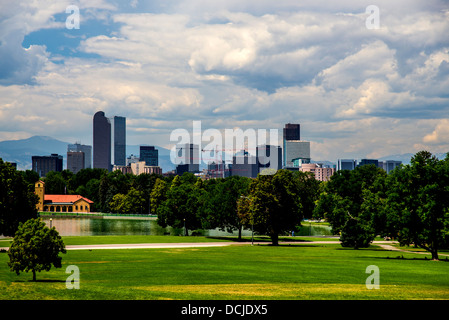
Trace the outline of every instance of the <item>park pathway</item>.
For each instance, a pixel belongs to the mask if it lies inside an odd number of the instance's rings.
[[[66,245],[66,250],[87,250],[110,249],[139,249],[162,248],[190,248],[213,247],[221,247],[235,245],[251,245],[251,242],[198,242],[190,243],[184,242],[186,243],[147,243],[125,244],[104,244],[82,245]],[[374,241],[373,244],[378,246],[387,251],[394,251],[410,253],[425,254],[430,254],[429,252],[404,250],[391,245],[398,242],[386,241]],[[297,245],[322,244],[338,244],[340,241],[332,241],[285,241],[279,243],[281,244]],[[254,242],[254,245],[264,245],[270,244],[270,242]],[[0,250],[8,250],[8,247],[0,247]],[[439,256],[449,256],[449,254],[443,254],[439,253]]]

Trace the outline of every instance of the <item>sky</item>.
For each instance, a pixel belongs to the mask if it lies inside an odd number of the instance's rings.
[[[449,1],[437,0],[366,1],[362,0],[323,1],[319,0],[240,0],[214,1],[198,0],[130,1],[108,0],[40,0],[16,1],[0,0],[0,141],[22,139],[37,135],[49,136],[64,141],[92,144],[92,117],[98,111],[104,111],[107,117],[120,116],[127,117],[127,145],[145,144],[171,148],[176,142],[169,139],[175,129],[192,130],[192,121],[201,121],[201,129],[279,129],[279,138],[286,123],[301,123],[301,139],[311,141],[311,159],[334,161],[339,158],[379,158],[389,155],[427,150],[433,153],[449,152]],[[79,21],[75,13],[71,6],[79,9]],[[366,10],[373,5],[377,10]]]

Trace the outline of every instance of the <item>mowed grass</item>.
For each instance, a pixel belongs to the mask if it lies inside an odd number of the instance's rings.
[[[275,246],[264,245],[252,246],[248,244],[206,248],[164,249],[72,250],[63,255],[63,268],[37,273],[38,282],[33,282],[31,273],[23,273],[18,276],[7,267],[8,255],[0,252],[0,299],[25,299],[39,300],[62,299],[104,300],[155,299],[203,299],[207,300],[220,299],[232,300],[251,299],[263,300],[320,299],[449,299],[449,262],[424,260],[423,255],[385,251],[375,246],[361,250],[346,249],[337,244],[325,244],[313,245],[305,244]],[[68,265],[76,265],[80,271],[80,289],[67,290],[65,281],[68,276],[65,272]],[[377,265],[380,271],[380,289],[368,290],[365,284],[368,275],[365,269],[370,265]]]
[[[104,235],[100,236],[62,236],[65,245],[89,245],[112,244],[128,244],[151,243],[186,243],[209,242],[237,242],[239,241],[237,236],[210,237],[204,236],[162,236],[140,235],[127,235],[123,236],[111,235]],[[299,242],[322,241],[338,241],[338,238],[332,237],[298,237],[283,236],[279,237],[279,242]],[[4,238],[0,240],[0,248],[4,248],[9,247],[12,242],[12,238]],[[256,242],[263,242],[270,243],[271,239],[267,236],[254,236],[253,240]],[[247,236],[241,238],[241,242],[251,242],[252,238]]]

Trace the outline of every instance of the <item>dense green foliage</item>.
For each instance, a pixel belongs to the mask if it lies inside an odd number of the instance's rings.
[[[8,251],[8,255],[10,259],[8,263],[10,270],[15,272],[19,275],[23,271],[27,272],[32,271],[33,275],[33,281],[36,281],[36,272],[44,271],[49,271],[52,265],[56,268],[61,268],[61,258],[58,253],[66,253],[65,246],[58,232],[54,227],[50,229],[39,218],[27,220],[25,223],[21,223],[15,235],[12,243]]]
[[[181,176],[176,176],[170,183],[158,178],[151,194],[151,210],[158,215],[158,222],[162,227],[171,226],[177,228],[183,228],[188,235],[188,230],[217,228],[230,232],[238,230],[240,239],[242,228],[253,228],[258,233],[270,235],[274,244],[278,244],[277,237],[299,227],[304,214],[304,207],[310,214],[314,201],[317,197],[319,184],[310,176],[301,172],[295,174],[286,170],[280,170],[272,175],[260,175],[255,179],[237,176],[203,181],[190,173],[185,173]],[[243,206],[244,199],[249,199],[248,207],[244,210]]]
[[[260,175],[252,181],[248,195],[239,202],[241,207],[239,211],[241,219],[246,222],[247,226],[251,225],[254,230],[262,234],[266,234],[271,237],[273,245],[278,245],[278,236],[294,229],[301,224],[303,216],[301,200],[299,193],[299,181],[289,170],[279,170],[273,175]]]
[[[388,235],[397,238],[402,245],[408,245],[413,244],[430,252],[433,259],[438,260],[438,249],[449,247],[449,153],[444,160],[439,160],[428,152],[423,151],[416,154],[411,160],[411,164],[391,175],[387,181],[387,189],[384,209],[388,224]]]
[[[38,199],[34,192],[34,182],[30,183],[26,178],[25,174],[22,174],[9,164],[0,159],[0,235],[9,236],[13,236],[21,222],[24,222],[29,219],[37,217],[37,213],[36,206]]]
[[[279,171],[271,175],[260,175],[255,179],[234,176],[204,181],[190,173],[174,177],[165,177],[153,174],[131,175],[117,171],[109,173],[101,169],[83,169],[75,175],[66,170],[59,173],[51,172],[45,179],[47,193],[79,194],[94,201],[94,211],[125,213],[145,213],[157,214],[159,225],[185,229],[186,234],[196,229],[220,228],[229,232],[251,227],[258,233],[270,235],[275,244],[277,236],[296,229],[300,224],[301,219],[308,218],[325,219],[330,223],[334,234],[340,234],[342,245],[346,247],[361,248],[369,246],[376,235],[397,239],[401,244],[418,246],[432,253],[433,259],[438,259],[438,249],[449,247],[449,157],[440,161],[426,151],[420,151],[412,158],[410,164],[400,167],[387,175],[385,171],[372,165],[361,166],[351,171],[344,170],[336,172],[328,182],[318,182],[309,173]],[[27,171],[14,178],[7,177],[16,174],[3,163],[3,180],[30,187],[38,178],[33,172]],[[3,198],[0,225],[5,230],[5,217],[11,218],[4,203],[12,200],[6,196],[12,185],[2,184]],[[20,210],[11,223],[11,230],[17,225],[24,210]],[[13,199],[34,198],[25,192]],[[24,206],[28,202],[19,200],[14,205]]]
[[[449,247],[449,154],[444,160],[439,160],[428,152],[420,151],[412,158],[410,164],[396,169],[388,175],[382,170],[372,165],[359,167],[351,171],[344,170],[336,173],[328,182],[324,184],[314,212],[314,217],[327,219],[335,232],[341,234],[342,245],[357,248],[369,246],[377,234],[398,240],[403,245],[414,245],[430,252],[434,260],[438,259],[438,249]]]

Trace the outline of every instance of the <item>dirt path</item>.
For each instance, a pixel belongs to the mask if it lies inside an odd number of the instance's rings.
[[[422,251],[414,251],[406,250],[395,247],[391,245],[383,244],[377,244],[383,249],[389,251],[395,251],[408,253],[421,254],[425,254],[429,255],[431,254],[430,252]],[[446,254],[438,253],[438,256],[449,256],[449,254]]]

